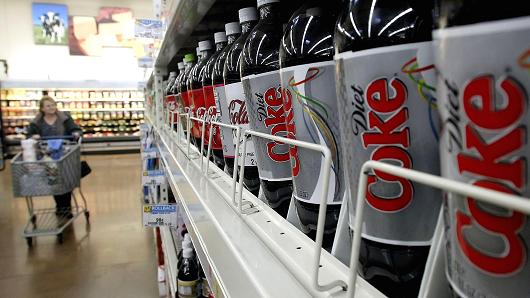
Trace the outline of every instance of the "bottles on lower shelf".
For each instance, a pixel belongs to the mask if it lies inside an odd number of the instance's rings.
[[[213,294],[211,291],[203,269],[195,253],[191,239],[188,233],[186,233],[182,242],[182,247],[178,254],[178,261],[177,266],[178,270],[177,279],[177,296],[183,298],[214,298]]]

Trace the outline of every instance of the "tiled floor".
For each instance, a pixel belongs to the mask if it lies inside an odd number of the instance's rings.
[[[96,297],[100,298],[139,297],[158,297],[156,278],[156,259],[153,232],[142,227],[139,193],[140,175],[140,160],[138,154],[108,155],[88,156],[87,159],[93,170],[92,174],[83,180],[83,190],[87,198],[91,224],[88,230],[84,216],[78,218],[73,226],[65,231],[64,244],[59,244],[56,237],[41,237],[37,239],[32,249],[28,249],[25,239],[20,236],[28,216],[24,200],[20,198],[14,199],[12,192],[11,174],[9,166],[0,173],[0,297]],[[54,205],[52,198],[36,198],[36,208],[50,207]]]

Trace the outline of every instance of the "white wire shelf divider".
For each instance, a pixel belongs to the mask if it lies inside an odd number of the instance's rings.
[[[530,216],[530,198],[522,197],[480,187],[418,171],[404,168],[378,161],[367,161],[362,166],[359,178],[359,185],[367,185],[367,175],[373,170],[376,170],[448,192],[460,195],[453,198],[465,199],[469,197],[482,202],[491,204],[508,209],[519,211],[524,213]],[[445,255],[443,239],[444,234],[442,215],[441,210],[434,236],[419,294],[419,297],[449,297],[448,293],[449,285],[444,274],[445,266]],[[350,266],[351,269],[348,284],[350,290],[355,291],[356,290],[350,286],[356,283],[357,274],[354,274],[359,265],[358,257],[359,257],[361,238],[361,233],[354,233],[351,253]],[[365,200],[357,200],[355,214],[354,231],[358,231],[362,229]],[[366,194],[366,188],[361,187],[357,189],[357,198],[364,198]]]

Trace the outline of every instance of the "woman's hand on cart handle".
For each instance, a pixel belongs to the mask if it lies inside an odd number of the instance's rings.
[[[31,138],[35,139],[33,140],[37,140],[41,139],[41,136],[37,134],[34,134],[34,136],[33,134]]]
[[[75,142],[76,141],[79,143],[77,144],[81,144],[82,139],[81,134],[80,132],[76,131],[72,133],[72,136]]]

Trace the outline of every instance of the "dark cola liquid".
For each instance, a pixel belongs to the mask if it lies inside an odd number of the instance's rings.
[[[199,274],[199,270],[198,266],[197,261],[193,256],[189,258],[183,258],[178,270],[178,277],[177,281],[178,289],[178,297],[184,297],[188,298],[194,297],[198,297],[198,290],[197,286],[200,279]]]
[[[382,0],[376,1],[366,0],[359,1],[348,1],[337,23],[334,40],[336,49],[339,53],[351,51],[355,52],[368,49],[426,41],[431,40],[432,22],[432,1]],[[374,241],[363,238],[359,258],[360,263],[359,274],[389,297],[416,297],[420,286],[426,261],[430,246],[403,246]]]
[[[279,47],[282,36],[282,28],[281,7],[280,3],[274,2],[259,7],[260,20],[254,28],[245,43],[241,60],[241,77],[273,72],[278,72],[276,87],[280,87],[279,64]],[[284,180],[280,181],[260,179],[262,192],[269,205],[282,216],[286,217],[292,193],[292,180]],[[268,159],[264,153],[261,158],[263,163],[272,163],[275,161]],[[249,94],[253,95],[259,92],[266,93],[265,89],[260,90],[250,90]],[[247,103],[250,101],[260,100],[253,96],[246,98]],[[257,150],[259,150],[258,140],[255,140]],[[283,109],[283,104],[276,108]],[[251,122],[251,127],[258,124]],[[254,103],[253,105],[257,106],[261,103]],[[268,88],[274,88],[275,86],[268,86]],[[261,156],[257,155],[258,160]],[[287,132],[286,127],[283,130]]]
[[[174,83],[177,76],[171,73],[166,83],[166,88],[164,90],[164,95],[169,95],[171,94],[170,90]]]
[[[282,70],[289,67],[301,65],[308,69],[316,65],[315,63],[327,61],[332,62],[334,53],[333,42],[334,27],[338,15],[339,1],[331,1],[324,6],[320,0],[308,1],[293,14],[285,28],[280,46],[280,63]],[[329,103],[322,98],[310,98],[316,104],[312,105],[306,101],[305,106],[299,105],[312,112],[292,117],[287,110],[288,128],[291,137],[298,140],[296,128],[303,128],[305,133],[303,141],[318,141],[318,128],[307,123],[310,117],[315,117],[318,122],[325,127],[323,128],[329,137],[324,145],[339,150],[339,144],[340,140],[337,117],[333,116],[329,117],[322,116],[322,114],[335,111],[337,106],[335,88],[333,82],[329,90],[322,89],[323,93],[329,94]],[[301,148],[294,151],[291,146],[291,152],[296,152],[297,157],[305,156],[306,164],[300,164],[301,171],[305,171],[305,175],[312,175],[313,179],[305,179],[299,182],[294,178],[294,194],[314,186],[320,172],[320,153]],[[318,218],[319,205],[316,201],[311,203],[302,199],[294,199],[296,210],[301,223],[309,230],[308,235],[313,238],[315,237]],[[341,204],[328,205],[325,224],[324,247],[331,247],[336,228]],[[332,174],[336,173],[335,182],[337,186],[334,191],[334,197],[342,197],[344,190],[340,152],[334,152],[335,159],[333,161],[336,170]],[[290,83],[288,77],[282,77],[282,86],[287,87]],[[321,192],[315,191],[311,196],[321,196]],[[292,118],[296,118],[296,123],[289,123]],[[302,98],[293,98],[293,101],[302,101]],[[295,157],[291,156],[292,166]],[[327,69],[334,70],[330,64]],[[317,162],[313,164],[309,163],[313,160]],[[323,110],[324,105],[328,108]],[[284,71],[281,76],[285,76]]]
[[[224,85],[223,72],[226,59],[231,48],[235,41],[239,38],[240,34],[238,32],[237,34],[229,35],[227,36],[228,42],[224,48],[219,54],[214,62],[213,70],[212,75],[212,82],[214,86],[220,85]],[[234,162],[234,158],[230,157],[224,156],[224,161],[226,165],[226,170],[229,175],[233,175]],[[227,100],[223,98],[222,100]]]
[[[217,111],[214,97],[213,86],[213,71],[215,63],[219,55],[226,46],[228,44],[225,42],[221,42],[216,44],[216,50],[208,60],[204,67],[202,79],[204,98],[206,113],[209,113],[211,106],[213,109],[211,116],[216,115]],[[224,169],[225,164],[224,161],[219,127],[215,127],[213,131],[212,142],[211,146],[212,150],[212,157],[214,162],[220,169]],[[209,128],[207,126],[205,136],[205,146],[204,150],[207,150],[207,143],[209,139]]]
[[[179,113],[183,113],[184,109],[184,107],[180,93],[177,92],[178,84],[181,79],[184,75],[185,69],[185,65],[184,68],[180,69],[179,67],[179,73],[175,78],[170,86],[168,86],[168,93],[174,95],[175,97],[175,103],[177,108],[177,112]],[[178,118],[177,119],[178,115],[174,114],[175,119],[175,123],[182,120]],[[175,126],[174,129],[177,130],[177,126]]]
[[[198,62],[193,68],[190,73],[187,83],[188,87],[188,93],[194,116],[201,119],[205,116],[206,112],[203,89],[202,81],[202,77],[205,65],[213,53],[213,49],[211,50],[206,50],[201,52],[201,57]],[[191,131],[196,145],[199,150],[203,144],[202,135],[202,123],[197,121],[193,121]],[[203,152],[205,155],[205,150]]]
[[[223,71],[223,75],[224,85],[226,85],[241,82],[240,67],[240,59],[242,54],[243,46],[252,28],[256,25],[257,21],[249,21],[241,24],[242,34],[232,45],[227,53]],[[259,193],[260,185],[258,170],[257,166],[246,165],[243,180],[245,188],[251,192],[257,197]]]

